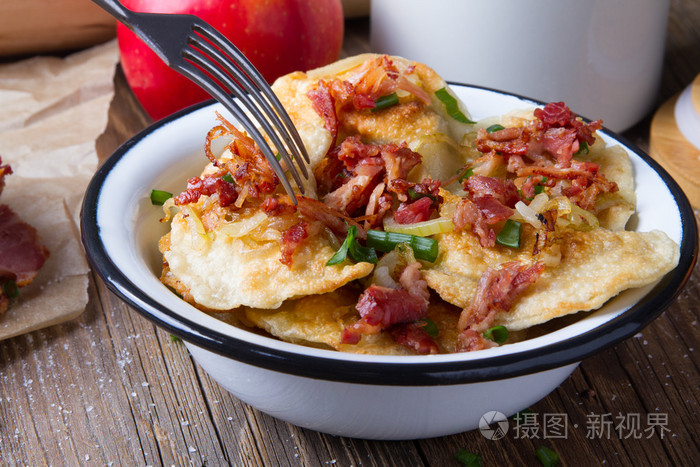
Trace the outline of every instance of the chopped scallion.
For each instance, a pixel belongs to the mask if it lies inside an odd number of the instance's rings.
[[[341,246],[335,254],[330,258],[326,264],[326,266],[336,265],[342,262],[346,259],[349,248],[351,244],[355,239],[357,231],[356,226],[349,226],[348,231],[346,238]]]
[[[546,188],[542,185],[538,185],[540,184],[536,185],[535,185],[534,189],[534,193],[537,195],[538,194],[544,193],[544,188]]]
[[[407,189],[407,193],[410,199],[414,201],[424,197],[427,197],[431,199],[431,201],[436,202],[438,201],[438,198],[434,195],[428,193],[424,193],[418,192],[412,188]]]
[[[345,240],[336,253],[330,258],[326,264],[326,266],[336,265],[344,261],[349,254],[352,259],[357,262],[369,262],[373,264],[376,264],[378,260],[375,249],[363,246],[359,243],[356,237],[357,233],[357,228],[353,225],[348,227],[348,232]]]
[[[448,89],[444,87],[434,92],[436,96],[445,106],[448,115],[454,119],[460,122],[470,124],[474,124],[475,122],[468,119],[460,110],[456,98],[451,95],[447,90]]]
[[[419,323],[429,336],[434,337],[438,335],[439,331],[437,326],[431,319],[427,318],[423,318],[423,319],[419,321]]]
[[[396,92],[379,98],[375,102],[375,107],[371,109],[373,112],[387,108],[392,106],[398,104],[399,101]]]
[[[350,245],[348,251],[352,259],[357,262],[366,262],[374,264],[377,264],[378,258],[375,249],[363,246],[359,243],[357,239],[354,239]]]
[[[504,246],[515,248],[519,248],[521,238],[522,226],[520,222],[508,219],[501,230],[497,235],[496,242]]]
[[[559,464],[559,457],[557,453],[549,448],[541,446],[536,449],[536,455],[541,464],[545,467],[553,467]]]
[[[13,299],[18,297],[19,293],[18,287],[15,281],[11,280],[7,280],[3,285],[4,294],[5,294],[8,298]]]
[[[468,467],[481,467],[482,463],[482,459],[480,455],[469,452],[465,448],[461,448],[455,455],[454,457],[457,461],[461,462],[463,466]]]
[[[438,254],[438,243],[435,239],[407,234],[374,230],[367,231],[367,246],[383,252],[390,252],[398,245],[402,243],[406,243],[412,248],[416,258],[432,262],[436,261]]]
[[[157,190],[153,189],[151,192],[150,198],[153,205],[163,205],[167,200],[173,196],[173,194],[169,192],[161,190]]]
[[[223,178],[221,179],[227,182],[232,184],[235,183],[233,178],[229,171],[224,176],[220,177]]]
[[[507,340],[508,336],[508,331],[506,327],[502,326],[495,326],[488,329],[483,333],[484,337],[490,340],[499,344],[503,344]]]
[[[502,125],[498,124],[493,124],[486,129],[487,133],[491,133],[505,129]]]

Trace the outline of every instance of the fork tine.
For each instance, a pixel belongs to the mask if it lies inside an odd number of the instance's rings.
[[[287,153],[287,148],[292,144],[288,137],[286,147],[279,138],[277,133],[270,123],[260,111],[250,98],[250,94],[242,92],[235,81],[206,57],[193,53],[196,49],[183,51],[183,57],[197,65],[207,72],[211,74],[228,88],[229,92],[239,99],[263,128],[272,142],[279,152],[280,157],[284,160],[298,186],[302,193],[305,193],[304,185]],[[303,175],[308,179],[308,173],[305,166],[302,166]]]
[[[200,67],[204,70],[212,75],[227,87],[229,91],[236,97],[241,100],[244,105],[257,120],[278,150],[280,156],[286,163],[301,192],[304,193],[305,189],[304,185],[293,165],[287,153],[287,148],[280,140],[274,129],[266,118],[259,111],[248,95],[240,90],[230,76],[225,73],[207,58],[193,53],[192,49],[183,52],[183,57]],[[304,169],[304,174],[308,179],[308,174]]]
[[[262,91],[268,102],[272,106],[283,123],[288,132],[294,140],[295,144],[304,160],[308,164],[310,164],[310,159],[303,143],[291,119],[279,100],[263,77],[242,52],[233,45],[227,38],[207,24],[203,24],[197,21],[193,26],[193,30],[224,52],[229,55],[257,87],[258,92]],[[212,55],[221,59],[223,55],[218,51],[212,51]],[[224,63],[217,60],[221,64],[227,63],[229,60],[224,59]],[[303,162],[297,160],[298,165],[302,166]]]
[[[203,88],[211,95],[217,99],[227,110],[233,114],[256,143],[268,160],[273,170],[282,184],[285,190],[289,195],[293,203],[297,205],[297,200],[293,190],[279,162],[264,139],[262,135],[245,113],[236,103],[222,87],[211,78],[205,75],[194,65],[190,63],[184,63],[178,67],[179,71],[193,81]]]
[[[277,127],[278,131],[276,133],[284,139],[287,148],[294,158],[306,179],[309,177],[307,169],[298,146],[295,141],[296,129],[290,130],[261,93],[261,89],[253,86],[248,76],[239,68],[232,63],[230,58],[204,40],[193,37],[190,42],[194,49],[208,54],[208,58],[215,60],[222,68],[224,72],[229,72],[236,81],[232,81],[228,75],[225,83],[231,91],[242,86],[248,94],[242,96],[236,92],[236,96],[245,101],[251,109],[257,109],[264,113]],[[219,74],[217,68],[207,64],[206,70],[215,74],[223,82],[225,78]],[[258,106],[254,106],[246,96],[250,96]],[[275,128],[266,126],[265,130],[270,136],[270,130]],[[285,161],[291,168],[291,163],[285,156]],[[285,149],[278,147],[281,155]]]

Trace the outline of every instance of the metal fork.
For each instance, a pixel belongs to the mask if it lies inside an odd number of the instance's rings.
[[[92,0],[130,29],[154,51],[169,67],[177,71],[201,87],[218,101],[236,118],[262,151],[293,202],[297,203],[296,197],[282,166],[256,125],[260,125],[272,143],[294,179],[301,193],[305,192],[303,183],[289,155],[290,151],[302,175],[308,179],[306,164],[311,162],[298,133],[289,116],[263,77],[241,51],[213,27],[196,16],[188,15],[141,13],[129,10],[116,0]],[[255,121],[248,117],[244,108],[252,115]]]

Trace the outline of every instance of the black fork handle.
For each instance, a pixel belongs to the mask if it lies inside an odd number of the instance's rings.
[[[102,8],[115,18],[120,22],[127,25],[129,16],[130,10],[123,6],[119,1],[115,0],[91,0],[96,4]]]

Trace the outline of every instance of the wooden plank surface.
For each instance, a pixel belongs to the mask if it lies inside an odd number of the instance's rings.
[[[582,362],[578,369],[553,393],[530,408],[538,430],[517,438],[513,431],[497,442],[485,438],[477,431],[428,440],[396,442],[369,441],[330,436],[292,426],[254,410],[223,390],[191,359],[185,347],[116,298],[98,279],[91,280],[89,305],[85,313],[75,321],[0,342],[0,465],[248,465],[339,466],[379,465],[386,466],[458,465],[453,456],[462,447],[482,456],[484,465],[539,465],[534,453],[538,446],[547,446],[559,453],[563,465],[697,465],[700,455],[700,325],[700,270],[696,267],[685,289],[666,312],[636,336]],[[665,69],[658,105],[684,88],[700,71],[700,1],[672,1]],[[98,141],[99,154],[105,158],[117,145],[149,123],[118,71],[115,76],[116,95],[111,107],[109,129]],[[346,55],[369,50],[367,19],[349,20],[344,51]],[[544,421],[563,417],[568,421],[566,438],[543,437]],[[647,149],[651,115],[624,135]],[[639,430],[632,429],[638,416]]]

